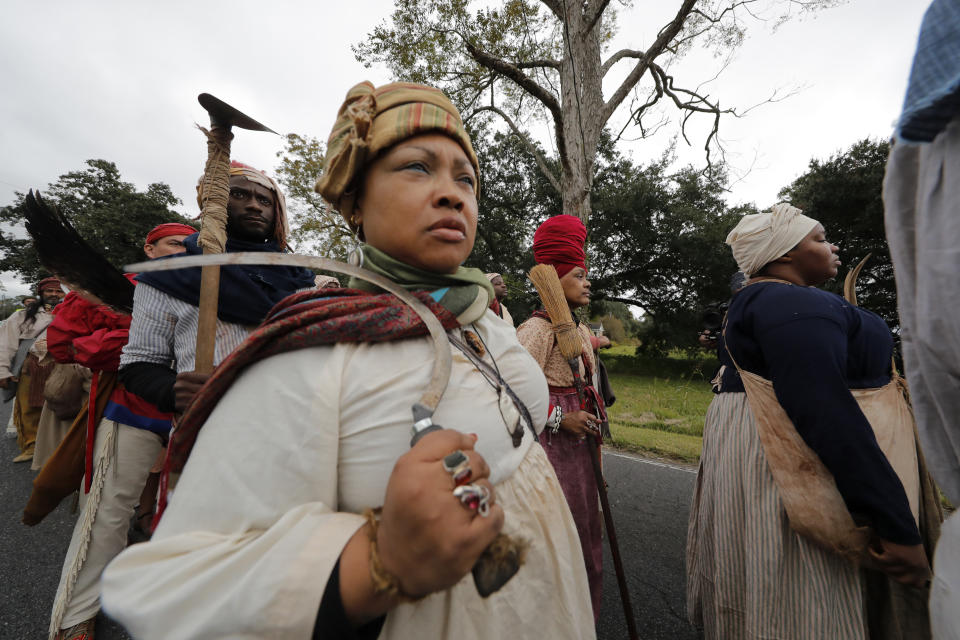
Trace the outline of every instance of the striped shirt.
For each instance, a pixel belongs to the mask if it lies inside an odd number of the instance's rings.
[[[123,348],[120,363],[121,368],[137,362],[146,362],[170,366],[179,373],[194,370],[199,311],[198,307],[178,299],[148,285],[139,283],[134,290],[134,310],[127,344]],[[225,322],[217,319],[214,365],[218,364],[238,346],[257,327]]]

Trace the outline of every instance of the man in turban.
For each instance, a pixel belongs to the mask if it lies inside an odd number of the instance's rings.
[[[43,388],[53,364],[40,364],[46,354],[46,341],[45,330],[52,320],[51,310],[62,300],[64,293],[57,278],[49,277],[40,281],[37,286],[38,300],[24,309],[16,311],[0,326],[0,388],[5,389],[5,398],[16,397],[13,409],[13,418],[21,453],[14,458],[14,462],[27,462],[33,459],[36,438],[43,401]]]
[[[121,356],[120,379],[129,391],[154,404],[163,411],[182,411],[209,375],[194,372],[195,348],[199,313],[200,267],[138,274],[130,336]],[[296,291],[314,287],[314,274],[300,267],[236,265],[221,268],[214,365],[218,363],[247,337],[276,303]],[[285,199],[277,183],[263,172],[234,160],[230,169],[226,252],[249,251],[280,252],[285,251],[288,226]],[[187,255],[201,255],[195,234],[182,239]],[[201,198],[202,182],[198,187],[198,203]]]
[[[162,223],[151,230],[146,238],[143,250],[146,256],[151,259],[185,252],[184,241],[188,236],[198,233],[196,229],[188,225],[179,223]]]

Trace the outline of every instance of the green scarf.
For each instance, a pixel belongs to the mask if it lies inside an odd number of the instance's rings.
[[[469,324],[483,316],[495,296],[493,288],[483,272],[475,268],[459,267],[454,274],[444,274],[421,270],[399,261],[372,246],[364,244],[362,249],[364,257],[363,268],[389,279],[408,290],[428,290],[436,301],[456,316],[461,326]],[[352,277],[346,285],[350,288],[379,293],[380,289],[371,283]]]

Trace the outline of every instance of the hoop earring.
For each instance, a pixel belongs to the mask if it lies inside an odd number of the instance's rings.
[[[353,222],[357,218],[353,215],[351,218],[351,226],[357,227],[353,230],[354,246],[347,256],[347,263],[358,268],[362,268],[364,263],[363,243],[360,237],[362,226]]]

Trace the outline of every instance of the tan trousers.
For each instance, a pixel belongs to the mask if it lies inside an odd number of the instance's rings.
[[[34,457],[31,466],[31,470],[40,470],[60,444],[74,422],[75,418],[59,419],[46,402],[41,411],[35,445]]]
[[[74,625],[96,615],[100,608],[99,578],[107,564],[126,547],[129,521],[143,489],[148,473],[162,446],[161,438],[157,434],[105,419],[100,422],[97,430],[91,489],[89,494],[81,493],[82,511],[74,530],[64,563],[51,622],[51,632]]]
[[[34,451],[42,407],[31,407],[29,403],[31,376],[21,370],[13,411],[13,418],[17,433],[18,445],[22,453]]]

